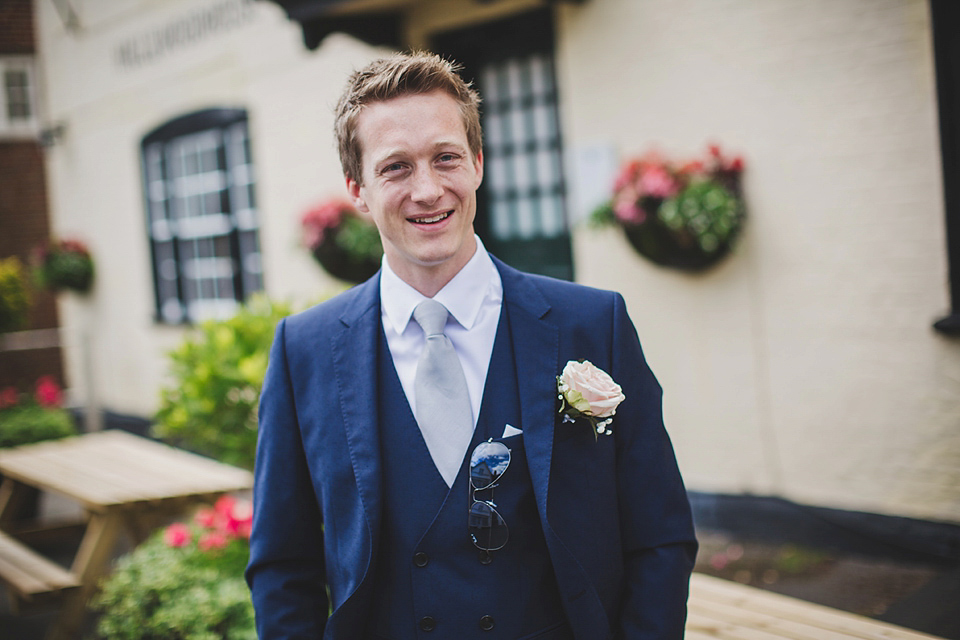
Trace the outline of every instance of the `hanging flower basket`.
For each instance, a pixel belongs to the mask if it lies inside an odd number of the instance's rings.
[[[69,290],[83,294],[88,293],[91,289],[94,277],[94,264],[90,253],[85,244],[77,240],[61,240],[35,250],[34,258],[37,280],[42,287],[55,292]]]
[[[363,217],[349,203],[339,200],[329,200],[307,211],[302,218],[304,242],[314,257],[327,272],[339,279],[354,283],[363,282],[375,274],[380,267],[383,251],[379,235],[375,226],[371,221]]]
[[[628,240],[637,252],[656,264],[689,272],[703,271],[714,265],[728,254],[742,229],[745,217],[740,180],[744,162],[738,157],[727,159],[716,145],[710,147],[706,160],[694,160],[681,165],[666,160],[654,152],[626,162],[616,180],[613,198],[593,212],[592,221],[595,225],[615,224],[622,227]]]

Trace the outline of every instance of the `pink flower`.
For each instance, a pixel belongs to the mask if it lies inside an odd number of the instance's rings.
[[[640,176],[640,191],[646,195],[665,199],[671,197],[677,193],[678,189],[677,181],[661,166],[651,166]]]
[[[174,548],[180,548],[186,546],[191,541],[191,533],[188,527],[182,523],[175,523],[168,526],[164,533],[164,539],[167,545]]]
[[[611,376],[588,361],[568,361],[559,379],[560,392],[564,395],[566,402],[581,414],[599,418],[605,418],[614,415],[618,406],[625,398],[619,385],[615,383]]]
[[[228,494],[223,494],[215,503],[213,509],[217,515],[225,519],[229,518],[233,510],[237,500],[232,496]]]
[[[209,528],[213,527],[215,523],[217,515],[213,509],[207,508],[202,508],[194,515],[194,522],[202,527]]]
[[[303,215],[301,222],[304,233],[304,242],[311,250],[315,249],[323,242],[325,231],[336,227],[340,222],[343,216],[354,212],[353,206],[344,201],[335,199],[323,203],[309,210]]]
[[[251,535],[252,527],[252,519],[251,521],[240,523],[237,528],[236,535],[240,538],[247,540],[249,540]]]
[[[59,386],[52,376],[43,376],[36,382],[35,395],[36,400],[42,407],[60,407],[62,400],[62,394]]]
[[[629,185],[622,190],[618,192],[614,200],[613,209],[615,216],[622,222],[628,224],[641,224],[646,218],[646,212],[638,203],[640,195],[633,185]]]
[[[253,512],[251,503],[247,501],[237,501],[229,515],[226,525],[227,532],[237,537],[249,537],[249,533],[252,523]]]
[[[18,403],[18,393],[16,388],[12,386],[8,386],[1,390],[0,391],[0,409],[2,409],[14,406]]]
[[[228,543],[228,539],[224,534],[217,531],[210,531],[201,536],[198,542],[198,548],[202,551],[220,550],[226,547]]]

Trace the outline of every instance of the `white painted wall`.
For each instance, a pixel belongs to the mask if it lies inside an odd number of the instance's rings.
[[[666,417],[688,485],[694,489],[781,495],[805,502],[960,522],[960,345],[933,333],[929,324],[949,308],[929,18],[924,0],[591,0],[558,8],[558,57],[562,118],[568,155],[603,148],[623,157],[657,146],[669,153],[687,157],[714,140],[745,155],[749,227],[735,255],[709,274],[690,276],[659,269],[639,258],[616,231],[575,230],[575,265],[578,281],[624,292],[651,363],[665,387]],[[377,52],[345,36],[332,36],[314,53],[303,48],[299,29],[272,3],[256,2],[244,23],[130,70],[115,63],[118,44],[219,0],[131,0],[121,8],[112,0],[76,0],[82,29],[68,34],[50,2],[36,1],[47,123],[64,123],[66,136],[47,153],[54,227],[60,235],[78,235],[91,243],[100,278],[90,302],[63,301],[68,374],[76,399],[85,397],[82,346],[88,343],[95,360],[95,383],[107,408],[148,415],[155,409],[164,373],[164,353],[181,339],[185,330],[153,323],[153,293],[140,178],[139,143],[144,133],[176,116],[210,106],[239,106],[249,110],[267,291],[277,297],[308,301],[335,287],[298,244],[299,216],[311,203],[344,189],[330,131],[333,105],[348,72]],[[438,25],[461,23],[441,18],[444,2],[432,0],[408,24],[412,41],[423,42]]]
[[[344,189],[330,131],[332,119],[331,109],[349,71],[367,61],[375,51],[345,36],[330,37],[319,52],[308,52],[302,45],[299,25],[290,22],[275,4],[250,1],[238,25],[176,49],[132,69],[116,63],[116,49],[129,39],[180,20],[205,7],[223,5],[223,0],[141,0],[120,11],[113,0],[87,0],[75,4],[82,24],[79,30],[66,32],[51,2],[36,2],[43,80],[48,90],[46,122],[65,124],[65,138],[47,153],[54,228],[59,235],[81,237],[89,242],[97,263],[96,289],[88,301],[69,299],[63,301],[65,355],[72,399],[84,402],[91,379],[84,371],[84,350],[88,347],[94,362],[92,381],[105,408],[149,416],[156,408],[167,365],[163,355],[183,338],[185,329],[154,323],[153,287],[140,172],[140,142],[147,132],[175,117],[207,107],[242,107],[248,110],[256,177],[266,289],[273,296],[304,303],[343,287],[324,273],[299,243],[299,217],[314,202],[331,195],[343,195]]]
[[[703,276],[676,275],[637,258],[620,234],[580,229],[576,237],[576,267],[579,281],[623,290],[650,360],[666,388],[666,416],[688,484],[694,488],[733,492],[774,493],[804,502],[957,521],[960,515],[960,344],[933,333],[930,323],[949,309],[932,47],[926,3],[921,0],[642,0],[599,0],[563,10],[559,52],[567,149],[612,145],[625,157],[655,146],[688,157],[713,139],[745,155],[749,227],[737,252],[718,269]]]

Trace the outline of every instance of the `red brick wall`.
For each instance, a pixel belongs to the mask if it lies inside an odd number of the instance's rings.
[[[0,257],[18,256],[25,265],[29,264],[29,254],[34,247],[46,242],[50,236],[43,150],[35,140],[0,141],[0,210]],[[53,375],[63,384],[64,374],[60,347],[12,351],[0,351],[0,387],[14,385],[24,391],[31,390],[37,378],[43,375]],[[34,29],[31,0],[0,0],[0,55],[29,55],[35,52]],[[59,327],[55,298],[50,293],[35,291],[28,329],[46,329]]]
[[[35,52],[34,30],[31,0],[0,0],[0,54],[9,55],[29,55]]]
[[[47,241],[50,235],[43,153],[39,145],[32,141],[0,142],[0,206],[0,257],[18,256],[25,265],[29,264],[29,254],[34,247]],[[41,375],[53,375],[63,383],[63,371],[60,349],[52,349],[21,351],[0,351],[0,386],[15,384],[23,389]],[[35,291],[28,329],[54,328],[59,326],[55,299],[51,293]]]

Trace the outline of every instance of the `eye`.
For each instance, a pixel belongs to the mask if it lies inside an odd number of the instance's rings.
[[[395,174],[404,170],[405,166],[401,163],[391,163],[381,168],[380,174],[384,175]]]
[[[451,153],[443,153],[438,156],[438,161],[442,163],[449,163],[457,161],[460,157],[458,155]]]

